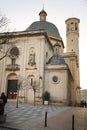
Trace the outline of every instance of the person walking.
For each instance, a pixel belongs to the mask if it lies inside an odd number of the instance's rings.
[[[0,98],[0,123],[5,123],[6,119],[6,114],[4,114],[5,108],[5,106],[7,102],[7,97],[6,97],[4,92],[2,92]]]
[[[4,92],[2,92],[1,95],[0,99],[4,100],[3,101],[4,106],[5,106],[7,102],[7,98]]]
[[[4,115],[4,109],[7,102],[7,98],[4,92],[2,92],[0,98],[0,115]]]
[[[3,115],[4,113],[4,106],[3,101],[0,97],[0,115]]]

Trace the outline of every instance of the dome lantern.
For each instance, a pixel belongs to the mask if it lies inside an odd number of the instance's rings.
[[[44,12],[44,9],[39,13],[40,19],[40,21],[46,21],[46,18],[47,14],[45,10]]]

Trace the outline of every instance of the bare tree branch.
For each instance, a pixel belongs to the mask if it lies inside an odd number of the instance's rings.
[[[0,61],[7,56],[10,48],[5,52],[4,51],[4,55],[0,58]]]
[[[6,28],[8,24],[8,20],[6,16],[1,14],[0,15],[0,30],[2,33],[3,29],[5,29]]]

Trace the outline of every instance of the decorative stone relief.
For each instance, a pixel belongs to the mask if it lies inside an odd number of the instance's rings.
[[[33,53],[30,53],[29,57],[29,61],[28,64],[32,66],[35,65],[35,53],[31,54]]]

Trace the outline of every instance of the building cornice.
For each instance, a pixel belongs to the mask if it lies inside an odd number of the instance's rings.
[[[52,48],[53,50],[52,44],[46,32],[42,30],[38,31],[33,31],[27,32],[25,31],[13,32],[0,33],[0,39],[9,39],[16,38],[25,37],[29,37],[27,36],[31,37],[36,36],[34,37],[39,36],[40,36],[44,35],[48,42]]]

